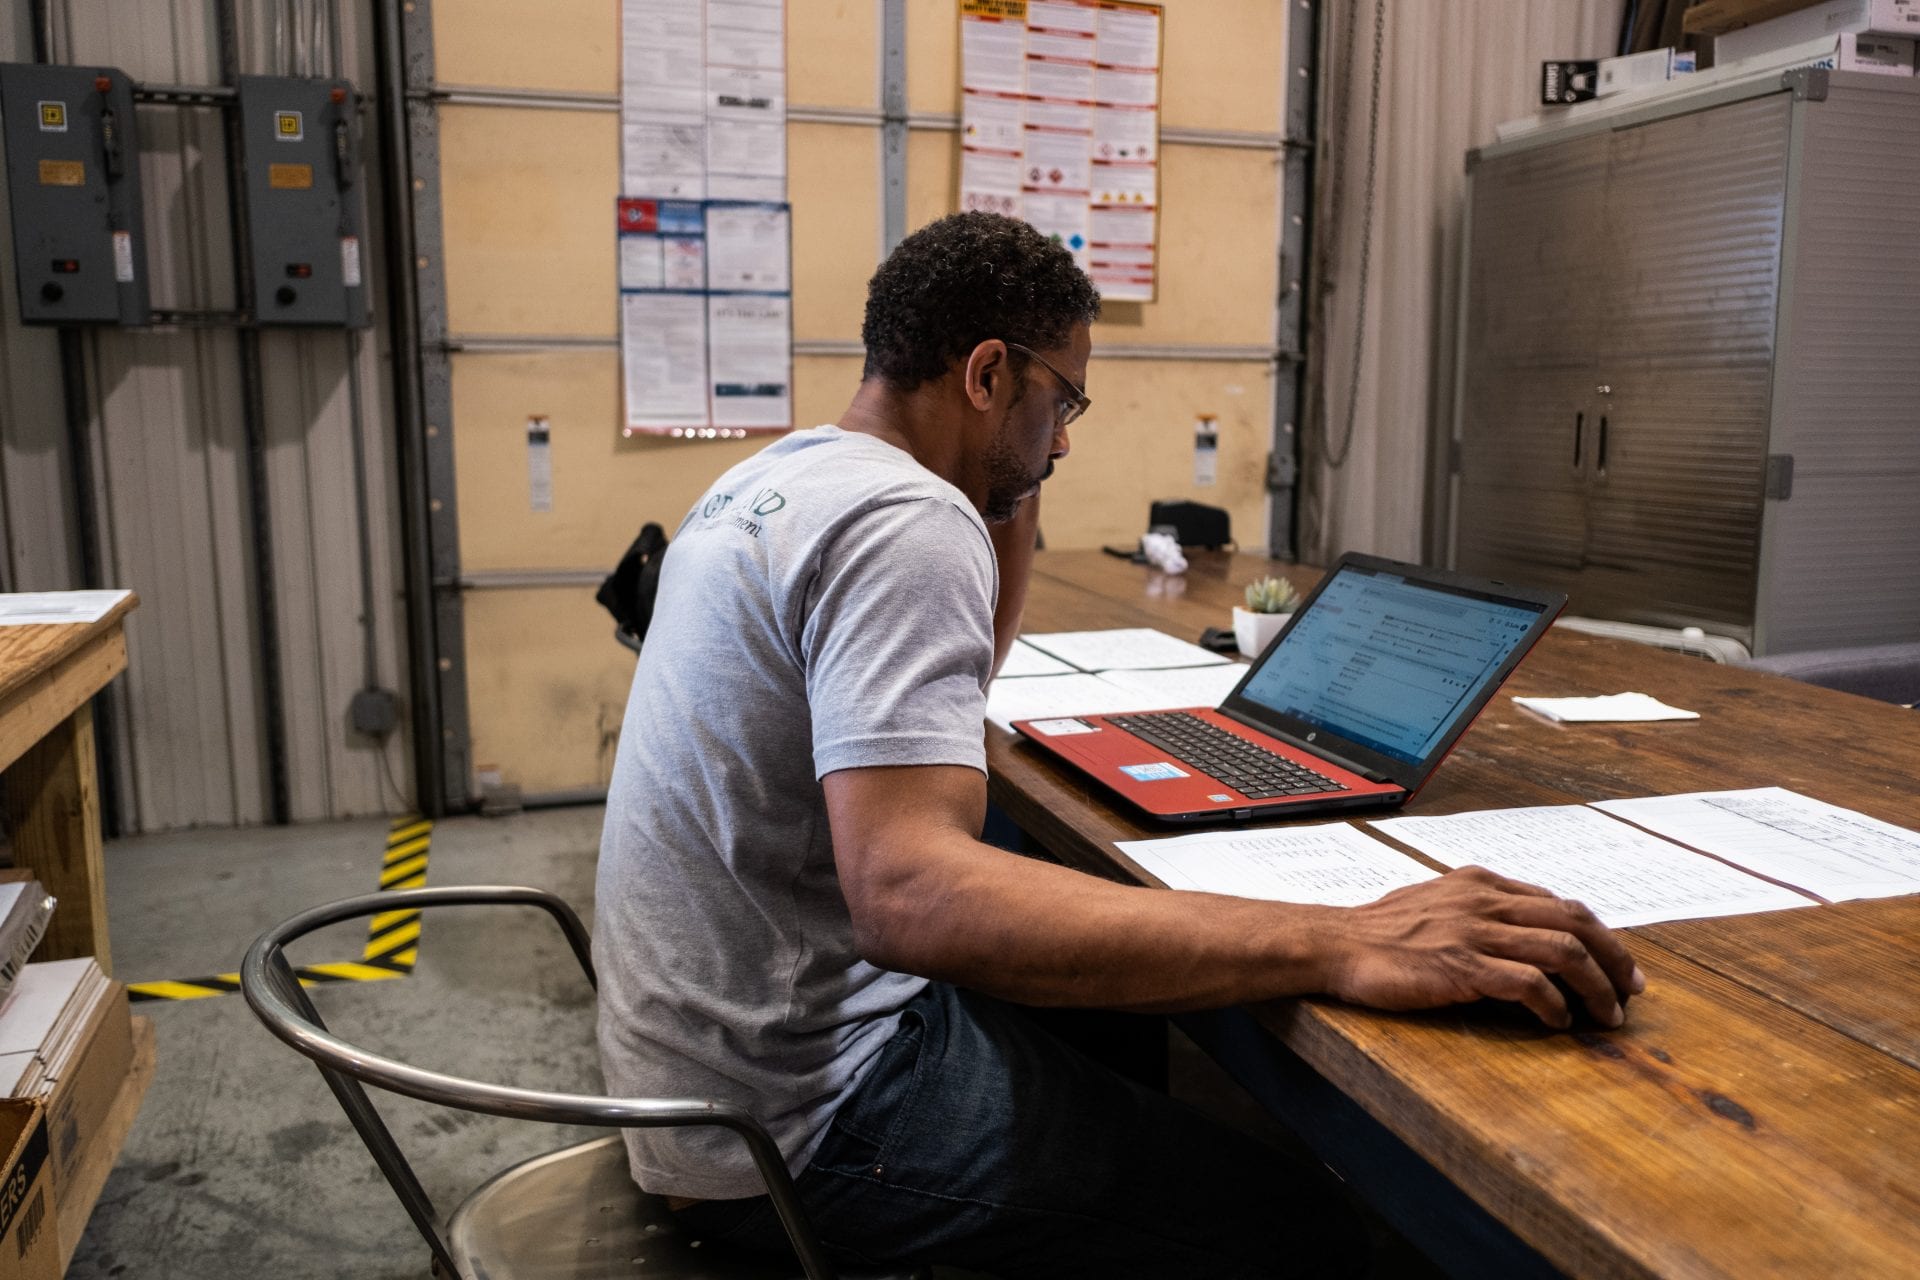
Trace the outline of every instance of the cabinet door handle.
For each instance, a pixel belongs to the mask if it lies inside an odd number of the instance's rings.
[[[1608,418],[1604,414],[1599,420],[1596,459],[1596,466],[1599,473],[1604,474],[1607,469],[1608,439]]]
[[[1584,412],[1577,412],[1576,415],[1572,463],[1573,469],[1577,471],[1581,468],[1583,445]]]

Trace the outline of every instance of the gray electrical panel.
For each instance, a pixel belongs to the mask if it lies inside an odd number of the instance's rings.
[[[21,318],[26,324],[148,324],[149,300],[131,81],[118,68],[0,64],[0,118],[4,125],[15,262]]]
[[[370,323],[363,241],[356,94],[346,81],[250,76],[239,78],[238,102],[246,176],[246,201],[257,320],[260,324],[363,327]]]

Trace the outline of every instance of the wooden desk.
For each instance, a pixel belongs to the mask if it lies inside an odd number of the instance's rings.
[[[138,604],[131,592],[97,622],[0,627],[0,771],[4,771],[5,808],[15,865],[30,870],[60,902],[35,957],[38,961],[94,955],[103,971],[111,973],[90,699],[128,665],[123,618]]]
[[[1317,1000],[1280,1002],[1252,1011],[1264,1028],[1553,1264],[1572,1275],[1601,1277],[1920,1276],[1920,896],[1634,929],[1632,948],[1650,983],[1621,1032],[1557,1034],[1483,1008],[1388,1016]],[[1911,828],[1920,828],[1920,713],[1640,646],[1554,630],[1531,655],[1407,813],[1430,813],[1777,784]],[[1027,631],[1151,625],[1187,638],[1226,621],[1242,585],[1271,566],[1252,556],[1203,555],[1178,579],[1096,553],[1041,552],[1026,611]],[[1114,841],[1173,833],[1145,827],[1111,806],[1102,793],[1010,735],[988,726],[991,798],[1060,860],[1112,878],[1152,881],[1113,848]],[[1697,723],[1559,726],[1513,707],[1506,694],[1586,695],[1631,689],[1701,712]],[[1271,565],[1306,588],[1317,572]]]

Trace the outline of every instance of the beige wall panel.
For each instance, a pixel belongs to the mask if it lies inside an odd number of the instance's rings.
[[[879,103],[879,0],[791,0],[788,5],[787,48],[790,104],[801,107],[828,106],[875,109]]]
[[[594,601],[592,588],[544,588],[470,592],[464,602],[472,755],[476,770],[498,769],[504,780],[529,794],[607,785],[634,667],[635,656],[615,642],[610,616]]]
[[[513,354],[467,353],[453,356],[455,448],[463,570],[611,569],[642,523],[651,519],[671,530],[717,475],[767,442],[765,437],[736,441],[691,442],[622,436],[618,355],[610,350]],[[860,361],[849,357],[802,357],[796,360],[796,421],[807,426],[838,419],[858,382]],[[553,511],[537,514],[530,506],[525,422],[532,415],[547,416],[552,427]]]
[[[878,262],[880,242],[880,166],[878,130],[870,126],[789,124],[789,197],[793,206],[794,332],[797,339],[854,339],[858,338],[867,282]]]
[[[452,85],[615,93],[620,89],[619,0],[434,0],[436,79]],[[878,102],[878,6],[875,0],[806,0],[803,5],[789,5],[788,36],[789,100],[796,105],[874,108]]]
[[[1237,539],[1248,549],[1264,544],[1266,524],[1265,466],[1270,446],[1268,427],[1272,389],[1270,369],[1262,363],[1209,362],[1100,361],[1097,352],[1088,374],[1094,408],[1071,430],[1072,451],[1046,487],[1041,523],[1049,548],[1082,549],[1108,544],[1132,544],[1145,531],[1150,501],[1168,498],[1189,498],[1229,510]],[[1216,484],[1203,488],[1193,485],[1193,421],[1202,412],[1214,414],[1220,426]]]
[[[1163,33],[1163,127],[1226,129],[1271,133],[1279,129],[1285,46],[1286,0],[1166,0]],[[952,0],[910,0],[908,17],[909,103],[911,113],[952,115],[959,111],[958,5]]]
[[[1095,342],[1144,343],[1271,344],[1274,336],[1280,170],[1274,152],[1176,145],[1162,152],[1158,295],[1153,303],[1115,303],[1095,330]]]
[[[908,192],[907,225],[911,231],[958,209],[958,170],[960,149],[957,135],[947,131],[913,130],[909,133],[907,160],[907,184]]]
[[[505,334],[611,335],[616,329],[615,210],[619,169],[619,125],[615,114],[487,107],[444,107],[440,112],[449,330],[456,335]]]
[[[956,114],[959,109],[959,52],[957,0],[907,0],[907,71],[909,111],[915,114]]]
[[[1162,191],[1186,194],[1165,196],[1160,235],[1161,270],[1158,300],[1152,303],[1112,304],[1094,332],[1096,351],[1102,343],[1137,344],[1179,343],[1269,345],[1274,336],[1280,171],[1272,152],[1177,145],[1163,152]],[[915,130],[908,145],[909,225],[915,229],[957,207],[957,137],[947,133]]]
[[[435,75],[441,84],[611,93],[619,90],[619,0],[433,0]]]
[[[1289,0],[1167,0],[1163,34],[1162,127],[1235,130],[1263,133],[1280,131]]]

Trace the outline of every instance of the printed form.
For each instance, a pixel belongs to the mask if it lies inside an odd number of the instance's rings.
[[[1227,664],[1230,659],[1148,627],[1025,635],[1023,639],[1037,648],[1083,671],[1188,667]]]
[[[1831,901],[1920,893],[1920,834],[1778,787],[1596,802],[1593,806],[1671,839]]]
[[[1437,817],[1404,817],[1372,821],[1369,825],[1448,866],[1480,865],[1510,878],[1535,884],[1586,904],[1605,924],[1616,928],[1664,921],[1734,915],[1816,905],[1812,898],[1771,883],[1647,833],[1587,806],[1569,805],[1498,810]]]
[[[1438,873],[1342,822],[1312,826],[1209,832],[1154,840],[1119,842],[1116,847],[1171,889],[1210,892],[1255,899],[1345,907],[1366,904],[1397,888],[1434,878]]]

